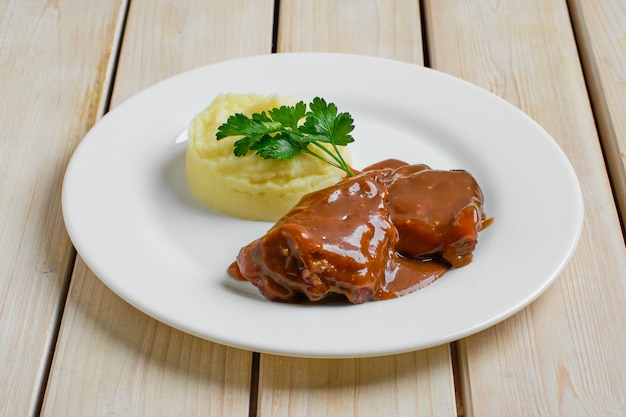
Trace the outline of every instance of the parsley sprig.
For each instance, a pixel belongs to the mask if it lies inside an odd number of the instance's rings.
[[[256,113],[249,117],[241,113],[234,114],[228,118],[226,122],[219,127],[216,136],[217,140],[235,136],[243,136],[234,143],[234,152],[236,156],[244,156],[250,151],[266,159],[286,160],[305,153],[309,154],[354,176],[354,174],[340,153],[338,147],[345,146],[354,141],[350,134],[354,128],[352,116],[348,113],[338,113],[335,103],[327,103],[323,98],[317,97],[309,103],[308,110],[306,105],[302,100],[293,106],[284,105],[266,112]]]

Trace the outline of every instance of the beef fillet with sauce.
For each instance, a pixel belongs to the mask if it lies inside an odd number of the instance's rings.
[[[384,281],[387,265],[393,257],[398,234],[389,219],[389,214],[385,204],[387,193],[386,185],[380,180],[380,171],[370,171],[345,180],[334,186],[311,193],[303,197],[299,203],[270,229],[266,235],[242,249],[231,269],[231,274],[249,281],[255,285],[266,298],[275,301],[293,301],[303,297],[311,301],[318,301],[331,294],[344,295],[351,303],[361,303],[372,299],[374,294]]]
[[[388,185],[388,199],[387,204],[392,222],[398,231],[399,237],[396,249],[399,253],[412,258],[428,256],[439,256],[456,268],[470,264],[484,218],[484,214],[482,210],[483,194],[475,179],[465,170],[433,170],[424,165],[407,165],[396,169]]]
[[[302,300],[319,301],[332,294],[343,295],[352,303],[394,298],[423,287],[441,276],[452,266],[463,266],[470,262],[484,218],[482,210],[483,196],[479,186],[467,171],[437,171],[423,165],[410,165],[390,159],[368,168],[364,172],[325,189],[306,195],[261,238],[242,248],[229,270],[233,277],[252,282],[268,300],[291,302]]]

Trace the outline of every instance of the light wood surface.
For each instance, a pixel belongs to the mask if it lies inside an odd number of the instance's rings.
[[[114,49],[122,1],[87,0],[82,2],[3,2],[0,17],[0,228],[0,375],[0,415],[17,416],[37,413],[60,317],[65,299],[74,252],[66,232],[61,213],[60,193],[63,174],[72,150],[95,120],[102,103],[102,93],[108,86],[108,62]]]
[[[622,312],[626,301],[626,255],[608,179],[603,168],[603,159],[566,6],[562,1],[505,1],[494,3],[458,0],[428,1],[426,21],[433,67],[469,80],[503,97],[529,114],[550,132],[569,157],[579,177],[583,191],[587,216],[579,246],[566,270],[546,294],[513,318],[484,332],[460,341],[463,389],[468,416],[507,415],[596,415],[617,416],[624,413],[626,376],[615,369],[626,369],[621,329],[626,329],[626,315]],[[461,54],[449,54],[451,49],[465,52]],[[520,262],[531,261],[520,255]]]
[[[626,96],[626,7],[622,0],[500,0],[307,1],[303,0],[163,0],[159,1],[29,0],[4,2],[0,22],[0,217],[0,415],[13,416],[345,416],[626,416],[626,335],[626,250],[615,199],[626,209],[624,152]],[[221,345],[180,332],[141,313],[109,290],[75,253],[64,229],[60,197],[64,170],[73,149],[99,117],[145,87],[178,73],[221,60],[273,52],[318,51],[364,54],[426,65],[475,83],[521,108],[551,133],[573,163],[584,193],[586,216],[579,247],[554,286],[527,308],[497,326],[457,342],[417,352],[363,359],[309,359],[260,354]]]
[[[251,358],[251,353],[205,341],[173,329],[141,313],[115,295],[92,275],[81,260],[74,272],[52,370],[45,397],[42,415],[47,416],[172,415],[248,416]]]
[[[74,272],[59,339],[43,406],[43,416],[124,415],[171,415],[248,416],[249,406],[252,353],[207,342],[175,330],[152,319],[130,306],[98,281],[79,258]],[[206,1],[168,2],[133,1],[128,12],[112,98],[112,107],[147,86],[182,71],[216,61],[245,55],[271,53],[273,2],[251,0],[234,2]]]
[[[626,45],[626,2],[619,0],[600,0],[596,1],[572,0],[569,4],[588,85],[606,158],[610,169],[614,188],[621,211],[622,218],[626,218],[626,116]]]
[[[348,415],[363,416],[423,416],[456,415],[454,386],[449,347],[445,346],[417,352],[382,357],[359,359],[310,359],[292,358],[262,354],[260,363],[258,416],[344,416]]]
[[[313,2],[300,0],[284,0],[280,2],[277,38],[277,52],[332,52],[371,55],[419,64],[423,64],[420,6],[418,0],[399,0],[387,3],[369,0],[344,0],[339,3],[331,0],[322,0]]]

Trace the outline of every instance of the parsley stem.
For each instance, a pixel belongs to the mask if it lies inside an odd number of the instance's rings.
[[[311,143],[330,156],[334,161],[329,160],[318,154],[307,149],[306,152],[335,167],[344,170],[350,177],[355,176],[354,172],[350,168],[341,155],[338,148],[335,144],[331,144],[334,150],[334,152],[317,142],[311,142]]]
[[[307,149],[304,152],[309,154],[314,157],[315,157],[324,162],[339,169],[341,169],[345,171],[344,167],[339,163],[327,158],[320,154]]]

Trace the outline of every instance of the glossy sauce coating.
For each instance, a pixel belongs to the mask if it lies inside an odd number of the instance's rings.
[[[304,300],[318,301],[337,293],[354,303],[393,298],[415,291],[442,276],[452,266],[462,266],[469,262],[482,222],[482,193],[472,177],[463,171],[434,171],[424,165],[408,165],[400,161],[389,160],[368,168],[363,172],[336,185],[307,195],[262,237],[242,249],[228,271],[233,277],[251,281],[268,300],[291,302]],[[432,200],[443,202],[439,206]]]
[[[453,266],[460,267],[470,263],[484,216],[482,210],[483,194],[475,179],[465,171],[460,170],[444,171],[430,169],[423,165],[408,165],[396,169],[388,186],[389,196],[387,204],[392,222],[397,229],[400,237],[396,250],[407,257],[440,256]]]

